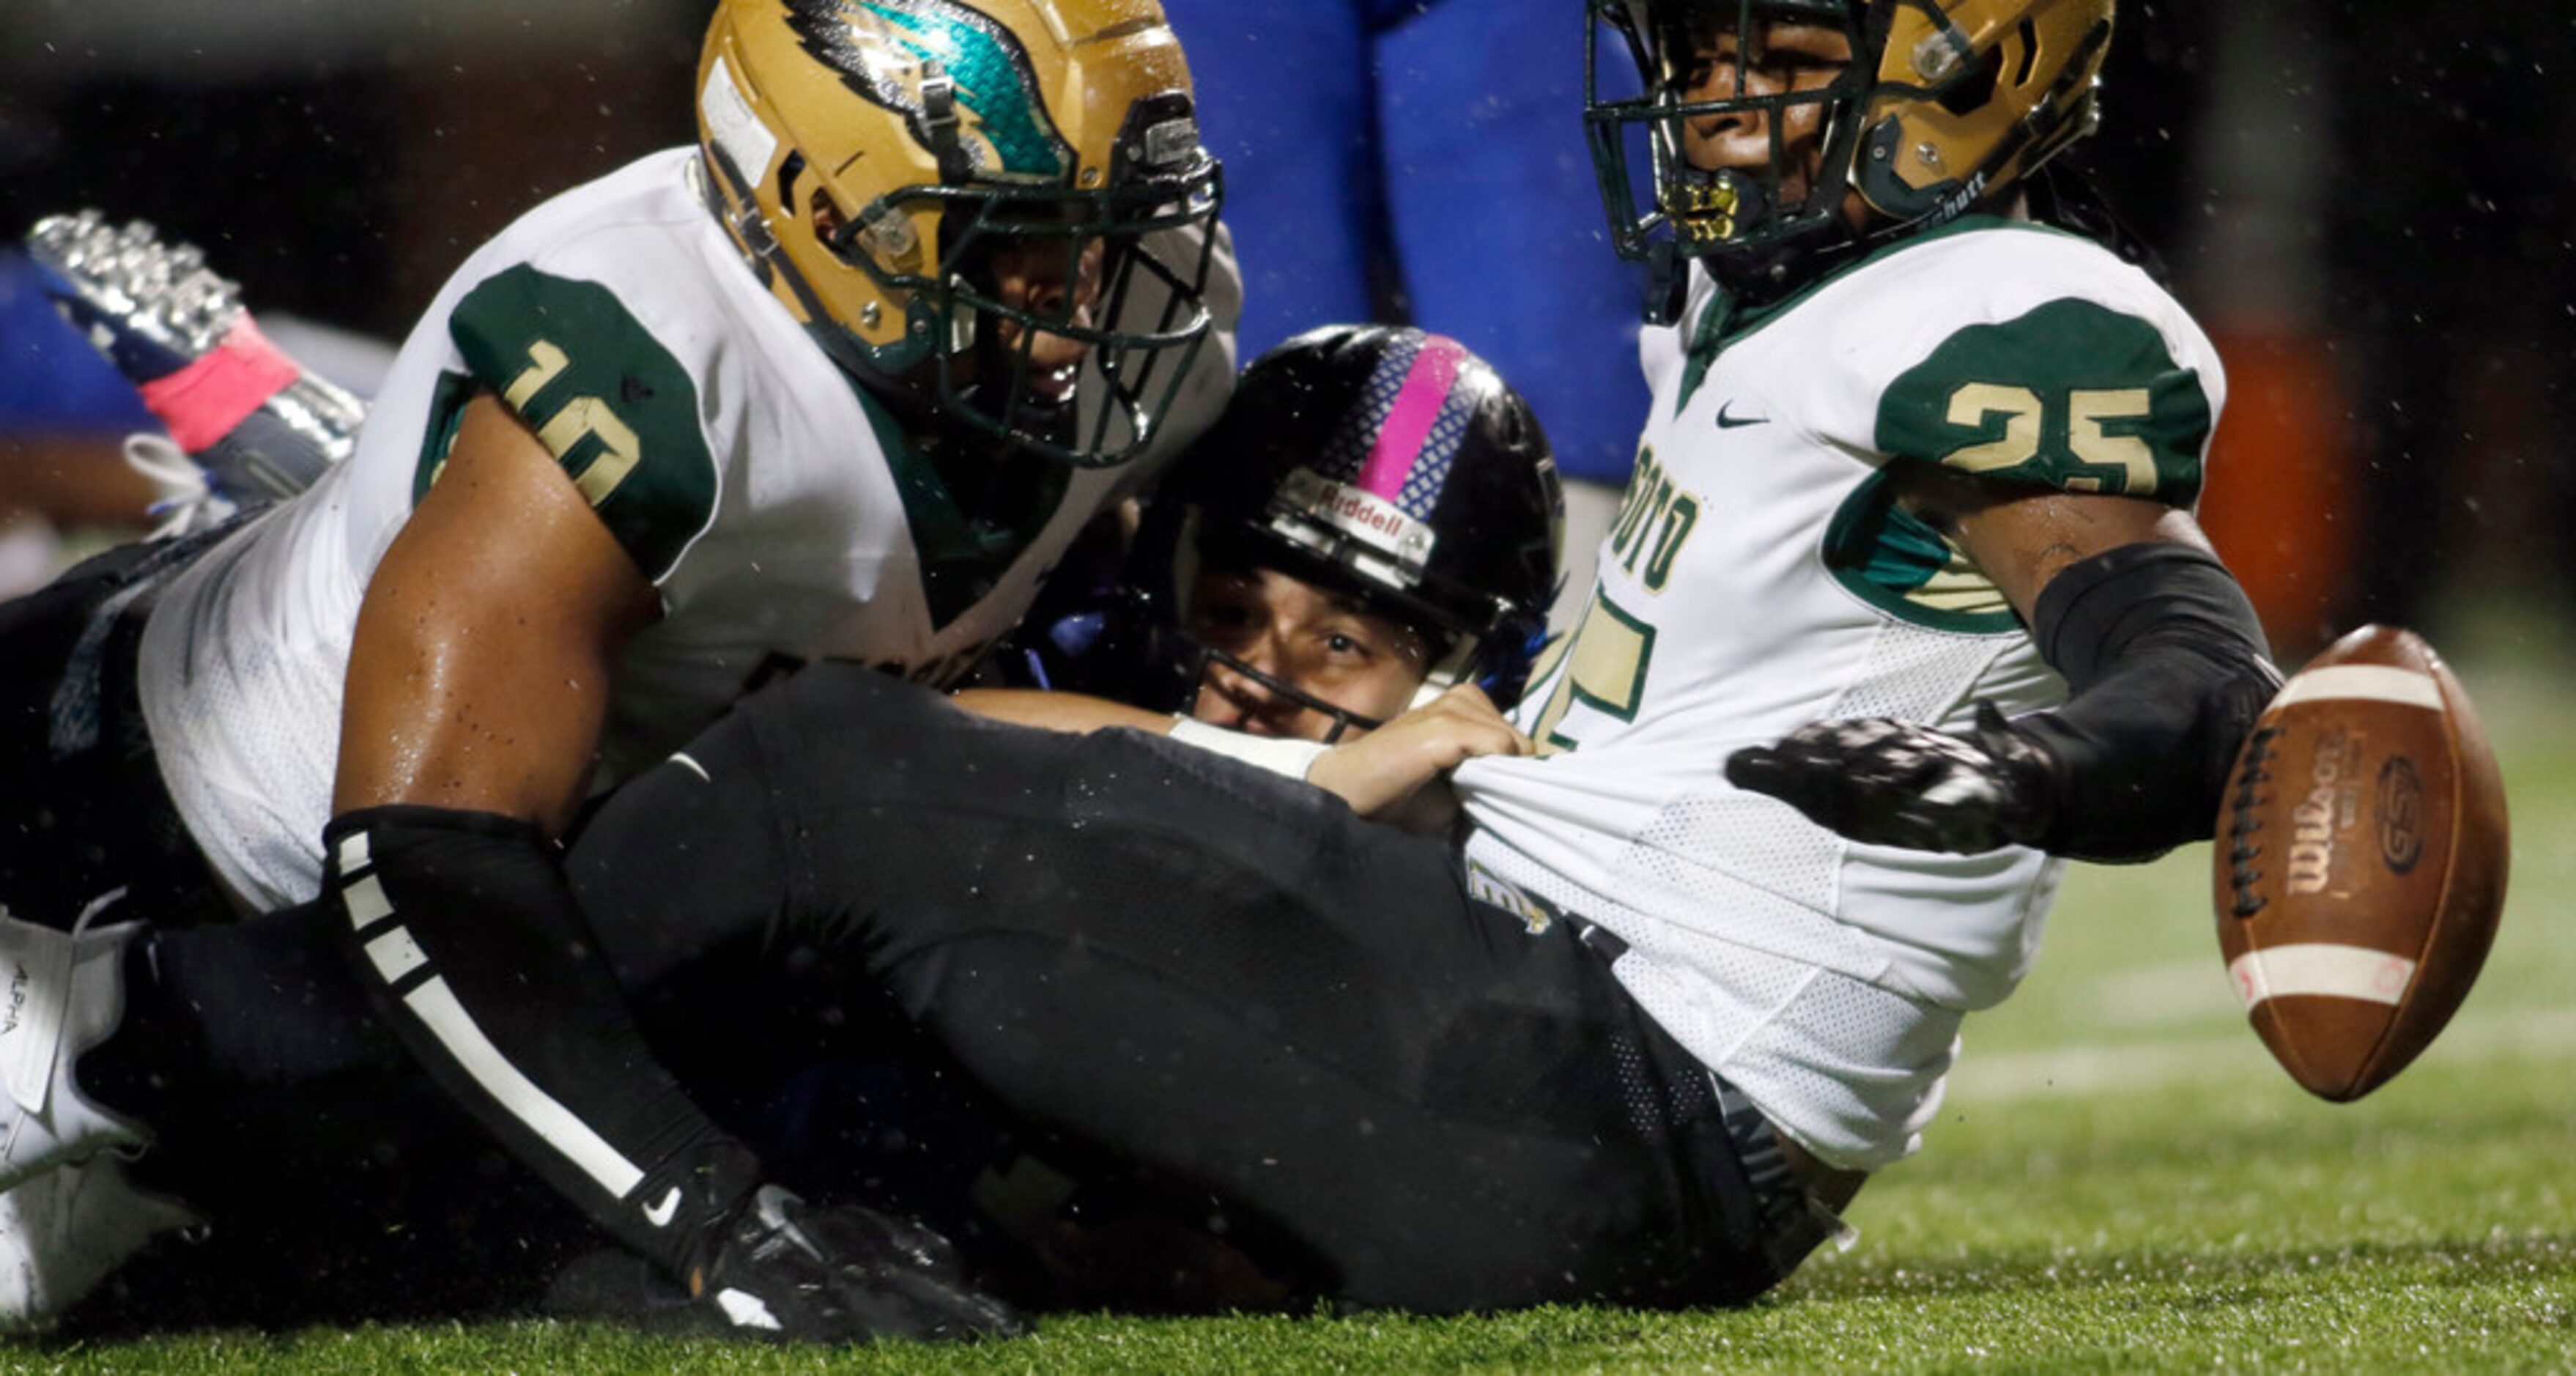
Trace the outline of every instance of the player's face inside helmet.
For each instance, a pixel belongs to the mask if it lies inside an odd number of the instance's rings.
[[[1668,123],[1660,135],[1677,160],[1658,195],[1682,235],[1706,244],[1754,240],[1801,217],[1820,224],[1836,219],[1857,230],[1868,212],[1864,201],[1824,175],[1835,119],[1849,116],[1840,97],[1852,84],[1853,36],[1846,24],[1793,9],[1785,12],[1737,0],[1665,6],[1655,22],[1661,80],[1677,129]]]
[[[1849,193],[1849,174],[1869,72],[1862,57],[1862,5],[1848,0],[1596,0],[1587,48],[1587,127],[1618,252],[1655,263],[1659,278],[1651,318],[1668,320],[1683,263],[1698,258],[1731,287],[1767,294],[1790,287],[1810,269],[1813,255],[1854,241],[1868,216],[1866,201]],[[1634,76],[1618,74],[1604,53],[1612,41],[1626,47]],[[1632,95],[1617,89],[1630,79],[1639,84]]]
[[[1676,84],[1683,103],[1705,108],[1683,120],[1683,155],[1691,167],[1704,172],[1732,170],[1776,179],[1775,199],[1781,204],[1803,204],[1815,187],[1824,154],[1827,107],[1814,97],[1839,82],[1853,59],[1850,36],[1840,28],[1811,22],[1755,18],[1748,29],[1737,7],[1722,6],[1698,13],[1678,34],[1687,47],[1677,45]],[[1862,207],[1856,195],[1846,198],[1845,214],[1856,221]]]
[[[1027,317],[1006,316],[995,322],[983,356],[973,360],[978,372],[1001,364],[1035,406],[1061,407],[1073,400],[1082,362],[1091,349],[1081,334],[1049,330],[1040,322],[1061,320],[1068,331],[1087,330],[1095,324],[1107,247],[1099,240],[1014,242],[988,255],[995,300]]]
[[[966,217],[960,244],[949,250],[962,301],[951,316],[954,351],[921,367],[945,372],[939,382],[922,384],[1000,422],[996,432],[1070,444],[1083,368],[1101,341],[1111,269],[1136,250],[1132,236],[1105,238],[1062,203],[1034,199],[1002,203],[979,217]],[[814,210],[814,233],[827,243],[852,239],[830,201],[818,198]]]
[[[1127,575],[1137,666],[1115,694],[1226,726],[1325,740],[1378,726],[1412,706],[1426,689],[1474,682],[1504,709],[1518,701],[1557,582],[1563,507],[1551,449],[1528,403],[1458,341],[1407,326],[1323,326],[1274,347],[1246,369],[1222,419],[1178,462],[1142,515]],[[1098,618],[1049,641],[1062,648],[1119,642]]]
[[[1274,568],[1203,568],[1196,581],[1184,628],[1209,652],[1191,714],[1204,722],[1254,734],[1328,741],[1350,738],[1384,723],[1410,705],[1431,668],[1432,644],[1421,631],[1373,609],[1358,596],[1295,578]]]
[[[983,221],[988,228],[954,252],[958,275],[992,307],[964,318],[976,337],[947,360],[949,388],[991,413],[1010,417],[1016,427],[1059,440],[1067,439],[1084,364],[1093,353],[1104,308],[1104,280],[1111,263],[1132,251],[1132,241],[1112,242],[1090,231],[1060,204],[1004,204]]]

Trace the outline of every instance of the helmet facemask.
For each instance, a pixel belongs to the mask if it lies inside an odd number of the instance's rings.
[[[906,187],[882,197],[824,238],[827,249],[865,274],[887,297],[907,302],[918,361],[891,374],[897,394],[939,420],[1078,467],[1122,463],[1150,441],[1211,333],[1212,323],[1203,295],[1214,260],[1213,220],[1222,195],[1218,167],[1198,146],[1185,111],[1174,122],[1189,131],[1188,160],[1169,170],[1126,176],[1096,190],[976,182]],[[937,253],[883,252],[882,240],[912,233],[925,221],[936,224]],[[860,375],[882,374],[883,364],[872,359]]]
[[[1695,3],[1594,0],[1595,22],[1587,28],[1587,128],[1616,247],[1623,257],[1649,259],[1673,288],[1687,259],[1701,258],[1729,287],[1762,296],[1788,284],[1802,259],[1857,237],[1843,210],[1869,76],[1860,61],[1845,62],[1829,81],[1772,88],[1754,77],[1769,23],[1788,22],[1840,30],[1856,55],[1866,48],[1860,5],[1769,0],[1699,0]],[[1694,165],[1687,152],[1692,121],[1758,120],[1769,147],[1759,166],[1707,168]],[[1599,46],[1605,24],[1622,36],[1644,90],[1639,96],[1609,95]],[[1720,33],[1736,37],[1727,53],[1709,50]],[[1658,290],[1653,305],[1662,306],[1670,291]]]

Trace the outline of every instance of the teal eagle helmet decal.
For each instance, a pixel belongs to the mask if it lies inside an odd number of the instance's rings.
[[[863,98],[902,115],[915,141],[937,154],[941,146],[935,82],[943,74],[952,87],[959,143],[972,177],[1042,183],[1062,182],[1071,172],[1075,154],[1047,116],[1030,56],[1017,37],[988,16],[949,0],[787,0],[788,21],[803,48]]]

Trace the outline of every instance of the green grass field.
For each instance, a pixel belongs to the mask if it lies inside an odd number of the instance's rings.
[[[2517,837],[2511,902],[2485,977],[2443,1040],[2397,1082],[2356,1106],[2313,1101],[2273,1065],[2236,1010],[2212,937],[2206,846],[2143,869],[2081,871],[2068,886],[2038,969],[2012,1004],[1971,1024],[1963,1067],[1923,1154],[1871,1183],[1850,1214],[1863,1236],[1847,1254],[1821,1256],[1772,1300],[1747,1311],[1679,1314],[1574,1309],[1438,1322],[1391,1317],[1150,1321],[1094,1316],[1049,1319],[1031,1338],[969,1350],[786,1351],[658,1342],[539,1323],[267,1334],[233,1332],[130,1345],[0,1346],[4,1371],[645,1372],[1330,1370],[2181,1370],[2436,1371],[2576,1370],[2576,928],[2562,916],[2576,873],[2576,727],[2566,711],[2570,665],[2469,637],[2459,665],[2503,756]]]

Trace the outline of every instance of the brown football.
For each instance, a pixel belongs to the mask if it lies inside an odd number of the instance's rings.
[[[2370,625],[2346,635],[2291,678],[2261,716],[2231,775],[2217,831],[2215,890],[2220,950],[2256,1033],[2297,1083],[2331,1102],[2355,1100],[2392,1078],[2429,1045],[2463,1001],[2490,948],[2504,896],[2509,862],[2506,806],[2497,765],[2467,695],[2424,640],[2404,629]]]

